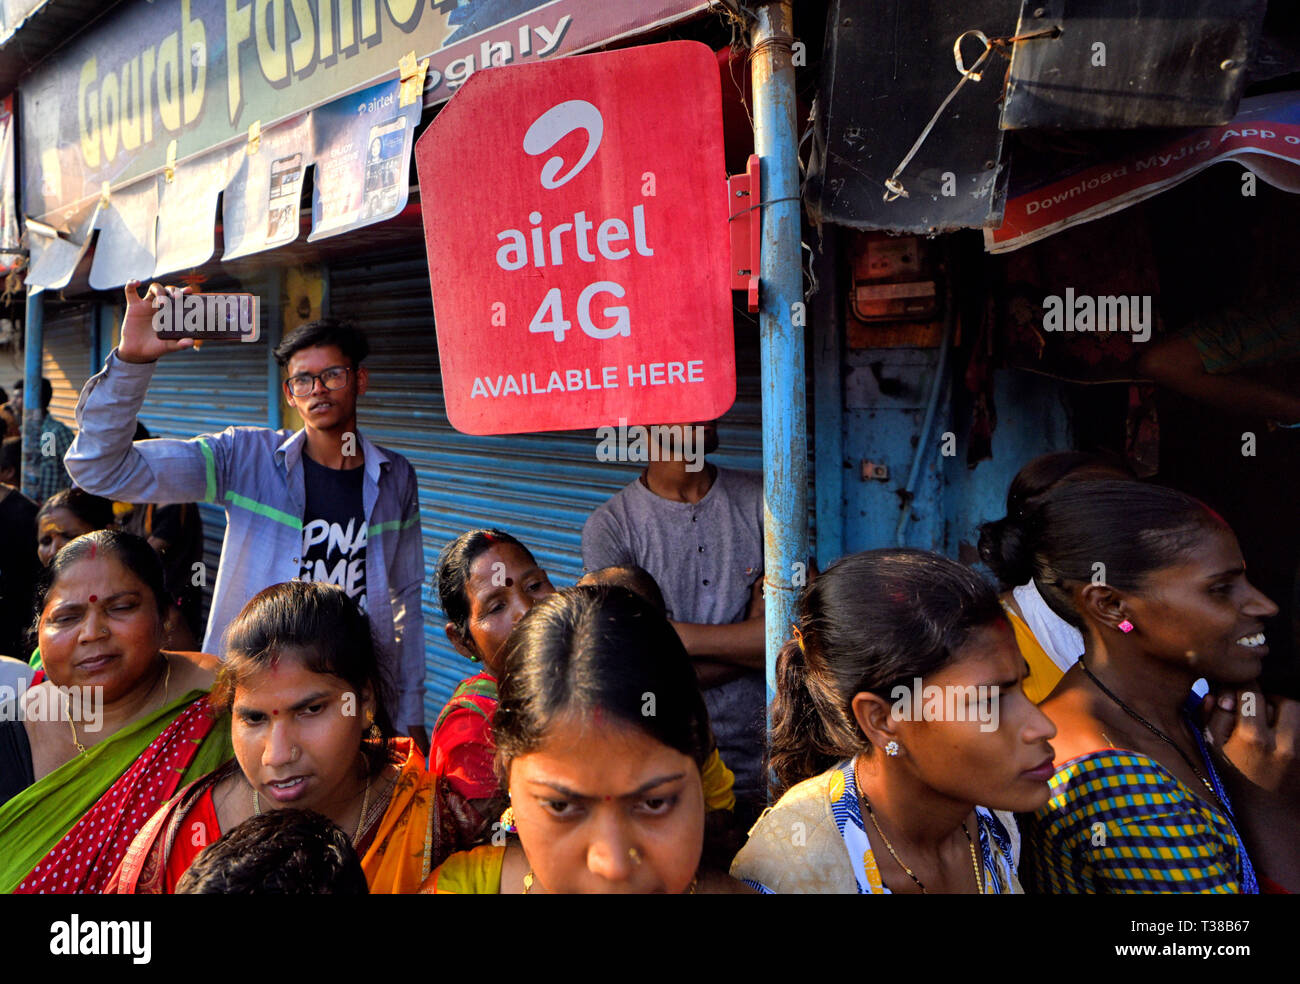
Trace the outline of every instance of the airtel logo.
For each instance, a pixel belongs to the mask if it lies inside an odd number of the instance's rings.
[[[598,109],[586,100],[570,100],[558,104],[543,113],[530,125],[523,139],[523,148],[530,156],[538,156],[547,152],[566,136],[580,128],[587,132],[587,145],[582,155],[569,171],[557,178],[558,173],[566,162],[557,154],[545,162],[540,175],[540,182],[545,189],[552,190],[561,187],[580,173],[596,154],[603,136],[603,119]]]

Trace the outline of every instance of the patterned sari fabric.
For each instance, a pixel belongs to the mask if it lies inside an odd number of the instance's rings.
[[[500,790],[494,767],[495,750],[491,736],[491,723],[498,701],[496,678],[485,672],[462,681],[440,713],[435,724],[430,749],[430,771],[444,783],[449,800],[454,803],[455,822],[448,832],[456,849],[469,847],[485,835],[491,822],[499,817],[506,804],[506,798]]]
[[[393,764],[400,768],[391,789],[375,803],[363,823],[363,832],[357,847],[371,894],[409,894],[417,892],[430,871],[453,849],[445,840],[446,817],[445,788],[426,771],[424,759],[408,737],[389,741]],[[198,853],[221,834],[211,804],[211,791],[220,781],[238,771],[238,763],[233,761],[184,789],[146,823],[130,847],[105,892],[116,894],[169,894]]]
[[[1027,822],[1028,858],[1026,882],[1031,891],[1045,893],[1180,893],[1255,894],[1259,889],[1254,870],[1230,815],[1193,793],[1152,758],[1128,750],[1100,749],[1062,764],[1051,781],[1052,799]],[[1202,754],[1218,796],[1231,808],[1212,763]]]
[[[882,880],[860,808],[853,758],[822,774],[790,788],[776,805],[767,811],[751,831],[749,839],[731,865],[731,875],[763,894],[892,894]],[[986,894],[1018,894],[1022,891],[1017,876],[1020,848],[1019,832],[1013,815],[976,806],[979,851],[982,861],[982,881]]]
[[[498,701],[497,681],[490,673],[485,672],[462,681],[440,713],[435,723],[430,753],[430,771],[440,775],[447,775],[456,789],[468,798],[485,798],[494,795],[497,789],[497,780],[491,766],[494,752],[491,736],[491,723]]]
[[[166,707],[126,727],[50,773],[0,807],[0,842],[6,846],[0,864],[0,891],[27,894],[100,893],[142,825],[184,780],[204,773],[231,754],[228,725],[213,722],[204,692],[192,691]]]

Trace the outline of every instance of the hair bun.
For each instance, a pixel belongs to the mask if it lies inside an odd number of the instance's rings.
[[[1015,518],[1010,517],[983,524],[980,528],[978,551],[983,562],[992,570],[1004,587],[1019,585],[1028,581],[1033,575],[1032,550],[1027,528],[1032,521],[1032,516],[1023,515],[1024,510],[1020,510],[1022,516]]]

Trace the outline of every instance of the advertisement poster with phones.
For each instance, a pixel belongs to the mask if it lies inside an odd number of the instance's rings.
[[[312,158],[304,155],[303,149],[312,146],[313,114],[304,115],[261,132],[254,152],[244,154],[224,192],[222,214],[225,237],[224,259],[235,258],[283,245],[296,239],[299,232],[298,213],[304,166],[312,163]]]
[[[406,203],[413,125],[421,105],[426,109],[450,98],[471,76],[485,68],[554,60],[692,17],[708,8],[708,0],[466,0],[430,3],[341,3],[186,0],[182,2],[116,4],[35,68],[23,83],[19,177],[23,211],[59,233],[33,245],[28,286],[56,288],[68,282],[96,227],[98,249],[125,259],[99,261],[98,279],[137,274],[156,259],[155,276],[204,262],[214,254],[213,219],[221,196],[227,259],[293,243],[306,226],[300,213],[307,181],[315,188],[311,240],[346,231],[400,212]],[[397,72],[408,55],[427,67],[408,107],[397,107]],[[30,0],[0,0],[0,37],[37,5]],[[97,227],[99,205],[106,186],[124,205]],[[149,192],[135,186],[157,183],[156,212],[148,213]]]
[[[408,201],[413,134],[421,109],[418,99],[399,107],[400,81],[392,78],[260,133],[256,152],[244,154],[223,195],[223,218],[226,240],[225,259],[242,256],[294,242],[301,230],[299,209],[307,168],[311,168],[312,210],[309,242],[388,219],[402,210]]]
[[[399,104],[400,82],[393,80],[359,92],[313,112],[316,169],[312,205],[312,230],[307,240],[312,241],[392,217],[404,208],[408,199],[413,134],[422,110],[418,98],[402,108]]]

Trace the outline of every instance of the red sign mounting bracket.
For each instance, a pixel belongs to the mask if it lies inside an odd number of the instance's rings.
[[[760,201],[760,156],[751,154],[748,159],[745,173],[728,177],[728,185],[731,274],[731,290],[746,292],[749,312],[757,312],[759,308],[759,277],[760,271],[762,210]]]

